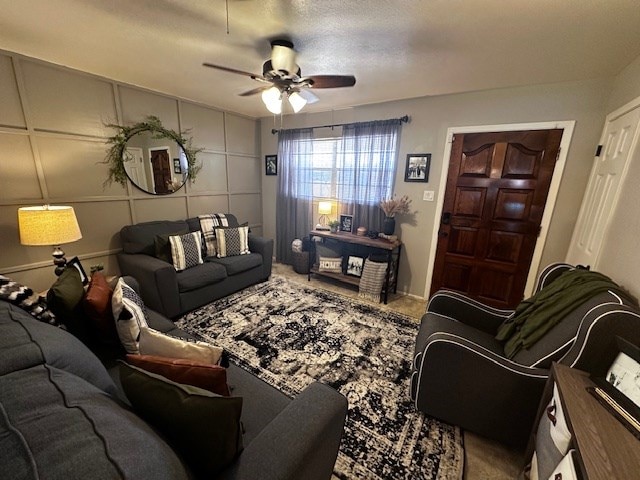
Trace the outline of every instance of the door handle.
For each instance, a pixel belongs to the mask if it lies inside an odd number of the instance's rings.
[[[450,223],[451,217],[451,213],[449,212],[445,212],[442,214],[442,218],[441,220],[442,224],[448,225]]]

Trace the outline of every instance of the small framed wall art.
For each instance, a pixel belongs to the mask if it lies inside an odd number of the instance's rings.
[[[408,154],[406,164],[404,182],[420,182],[427,183],[429,178],[431,154],[424,153],[426,154]]]
[[[266,175],[271,175],[273,176],[277,175],[277,155],[266,155],[265,158],[265,171]]]
[[[353,224],[353,216],[351,215],[346,215],[342,214],[344,215],[340,215],[340,220],[339,231],[342,232],[347,232],[351,233],[352,232]]]
[[[182,173],[180,163],[180,159],[178,158],[174,158],[173,161],[174,173],[176,174],[180,174]]]

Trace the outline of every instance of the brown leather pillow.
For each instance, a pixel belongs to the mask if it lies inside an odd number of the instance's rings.
[[[149,372],[162,376],[174,382],[198,387],[223,396],[230,396],[226,375],[226,369],[220,366],[196,362],[191,360],[178,359],[158,356],[154,355],[138,355],[126,354],[126,362]]]
[[[92,331],[97,340],[103,343],[111,345],[118,345],[119,341],[112,312],[111,301],[113,291],[108,284],[104,275],[99,272],[93,272],[87,291],[83,300],[83,308],[90,321]]]

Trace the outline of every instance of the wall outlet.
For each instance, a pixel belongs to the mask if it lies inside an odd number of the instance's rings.
[[[423,193],[423,200],[426,201],[434,201],[434,191],[426,190]]]

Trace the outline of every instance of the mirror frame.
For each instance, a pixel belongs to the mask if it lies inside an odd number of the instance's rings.
[[[183,150],[187,159],[188,168],[186,180],[193,182],[203,166],[196,163],[196,154],[203,150],[202,148],[193,148],[191,137],[186,137],[187,131],[178,132],[163,127],[159,118],[155,116],[147,116],[144,121],[130,126],[123,126],[116,124],[109,124],[105,126],[116,129],[116,134],[108,138],[106,142],[109,147],[104,162],[109,167],[108,176],[103,185],[105,187],[115,182],[125,187],[129,178],[125,169],[123,156],[128,140],[139,133],[150,132],[155,139],[167,138],[176,142]]]

